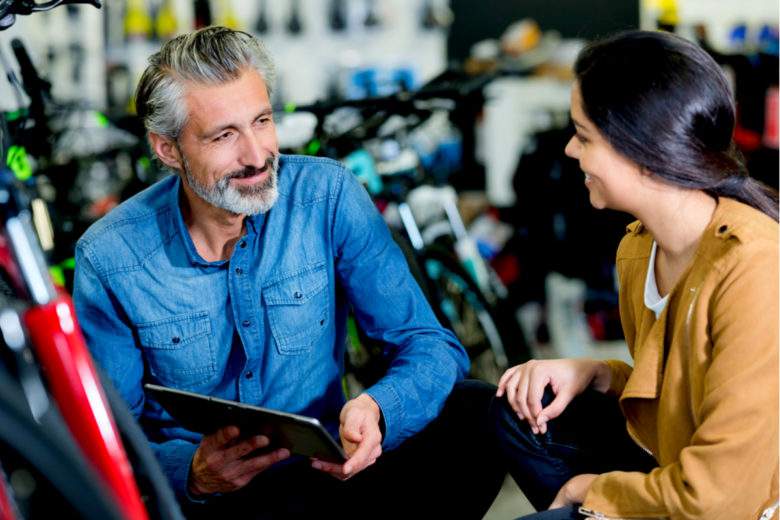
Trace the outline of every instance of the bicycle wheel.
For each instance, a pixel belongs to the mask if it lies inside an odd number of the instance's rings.
[[[109,379],[98,368],[98,374],[129,461],[133,469],[133,473],[150,520],[185,520],[169,482],[163,473],[158,461],[149,445],[148,439]]]
[[[430,292],[434,297],[434,303],[445,318],[445,325],[453,331],[463,345],[472,361],[472,376],[494,383],[508,367],[529,359],[527,345],[513,317],[500,310],[499,306],[492,305],[487,301],[477,285],[452,252],[432,244],[423,251],[422,260]]]
[[[71,438],[59,414],[52,407],[36,422],[31,415],[22,391],[4,369],[0,369],[0,460],[10,483],[9,491],[21,518],[33,520],[51,518],[56,511],[56,518],[78,518],[92,520],[121,520],[122,516],[114,504],[106,489],[87,465]]]

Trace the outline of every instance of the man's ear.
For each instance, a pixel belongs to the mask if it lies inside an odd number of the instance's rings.
[[[151,132],[148,135],[149,142],[152,149],[162,163],[166,166],[177,171],[183,171],[179,149],[175,142],[170,138]]]

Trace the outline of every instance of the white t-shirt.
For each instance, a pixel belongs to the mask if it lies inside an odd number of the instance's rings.
[[[660,315],[668,303],[669,295],[662,297],[659,293],[655,276],[654,268],[657,248],[657,243],[653,241],[645,285],[644,298],[644,303],[646,307],[653,311],[657,320]]]

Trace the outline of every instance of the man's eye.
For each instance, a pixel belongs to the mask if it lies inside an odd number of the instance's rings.
[[[229,138],[232,134],[232,132],[224,132],[216,137],[214,140],[215,141],[223,141]]]

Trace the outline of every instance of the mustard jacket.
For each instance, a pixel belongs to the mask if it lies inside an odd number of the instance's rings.
[[[621,321],[635,368],[619,361],[609,361],[612,372],[611,392],[618,393],[630,435],[654,455],[660,466],[648,474],[636,472],[610,472],[595,478],[581,510],[603,518],[658,518],[724,520],[757,519],[778,500],[778,223],[760,212],[735,200],[720,198],[713,219],[702,238],[692,264],[672,291],[666,308],[658,319],[644,304],[644,285],[653,238],[640,222],[632,223],[617,252]],[[763,518],[778,518],[776,513]]]

